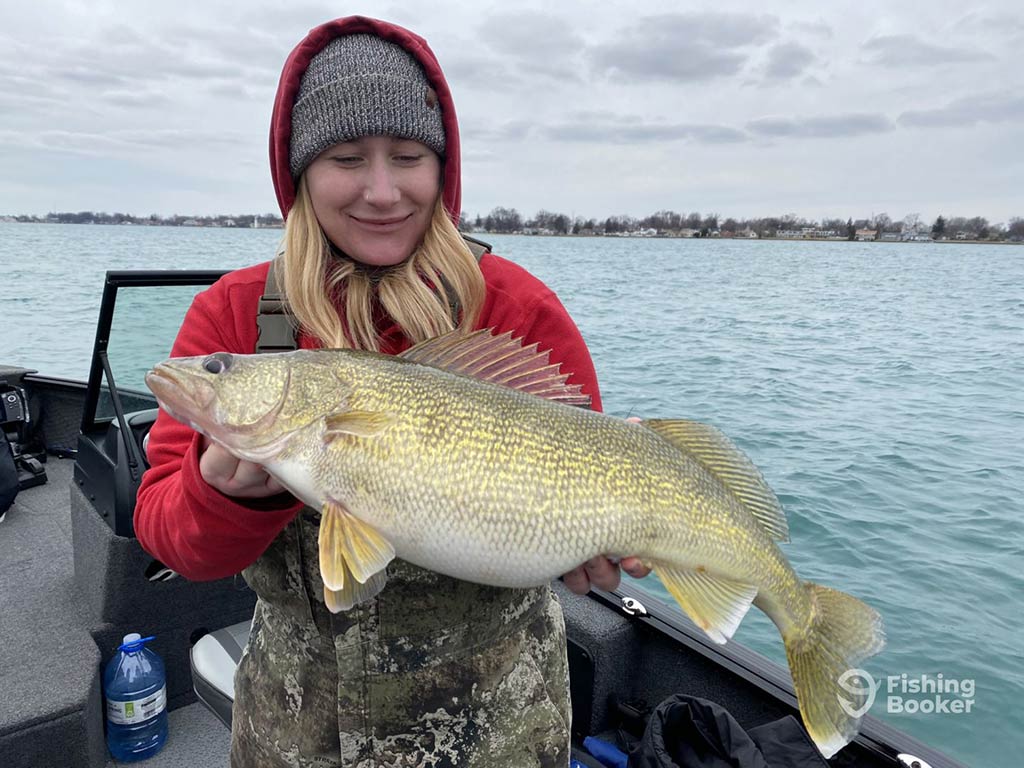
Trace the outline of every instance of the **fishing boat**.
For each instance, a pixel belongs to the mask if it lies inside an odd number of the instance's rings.
[[[23,429],[22,470],[30,474],[0,527],[0,764],[7,768],[98,768],[114,764],[105,746],[101,667],[113,655],[124,634],[137,631],[157,637],[151,645],[165,661],[171,734],[162,752],[148,762],[151,766],[218,766],[226,764],[233,692],[232,675],[247,638],[256,597],[240,576],[209,583],[188,582],[148,555],[134,538],[132,519],[136,489],[146,466],[145,437],[157,414],[155,398],[140,388],[116,384],[127,353],[118,334],[131,323],[115,322],[117,308],[138,291],[196,290],[217,280],[221,271],[123,271],[106,273],[89,381],[73,381],[9,366],[0,366],[0,386],[23,403],[21,422],[4,424],[5,429]],[[567,621],[575,751],[588,736],[613,742],[623,734],[639,737],[651,708],[674,695],[694,696],[721,705],[745,730],[787,718],[800,719],[789,672],[736,641],[717,646],[676,610],[626,584],[612,594],[598,590],[580,597],[554,582]],[[836,766],[955,768],[962,764],[867,714],[857,738],[826,764]],[[157,349],[168,350],[171,339],[156,339]],[[147,366],[164,353],[135,363]]]

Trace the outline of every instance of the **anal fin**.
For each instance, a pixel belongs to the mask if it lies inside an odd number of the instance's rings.
[[[732,637],[758,593],[755,586],[726,579],[700,571],[679,569],[661,564],[655,564],[654,571],[670,593],[689,617],[717,643],[723,644]]]
[[[376,575],[383,571],[395,556],[395,549],[377,530],[352,515],[339,503],[329,500],[323,506],[318,540],[321,576],[326,589],[335,592],[344,590],[352,580],[364,586]]]

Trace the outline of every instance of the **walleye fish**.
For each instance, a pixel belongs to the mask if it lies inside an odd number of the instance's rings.
[[[464,580],[504,587],[538,587],[597,555],[636,556],[651,567],[688,616],[718,644],[730,639],[752,603],[766,613],[781,632],[805,726],[827,758],[854,738],[860,722],[837,678],[885,645],[880,615],[855,597],[799,579],[777,545],[788,540],[788,526],[778,500],[752,462],[715,427],[684,420],[650,420],[637,424],[574,406],[589,402],[536,348],[486,330],[467,335],[455,332],[427,341],[395,357],[354,350],[316,350],[257,355],[217,354],[166,360],[147,374],[146,382],[168,414],[196,429],[241,459],[260,463],[300,500],[321,510],[320,565],[328,608],[337,612],[372,597],[386,585],[386,566],[395,557]]]

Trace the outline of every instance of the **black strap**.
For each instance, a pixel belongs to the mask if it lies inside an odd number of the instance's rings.
[[[275,270],[276,261],[271,261],[263,294],[259,300],[257,317],[258,337],[255,353],[267,353],[289,351],[298,349],[298,339],[297,328],[288,310],[284,292]],[[491,245],[466,235],[462,235],[466,245],[478,262],[484,254],[491,252]],[[450,286],[443,280],[453,317],[457,316],[459,305]]]

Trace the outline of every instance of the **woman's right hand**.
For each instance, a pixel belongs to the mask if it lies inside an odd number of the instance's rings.
[[[199,461],[200,474],[205,482],[227,496],[246,499],[264,498],[276,495],[286,491],[278,481],[268,474],[262,465],[238,459],[221,446],[209,440],[206,436],[202,435],[201,453]]]

